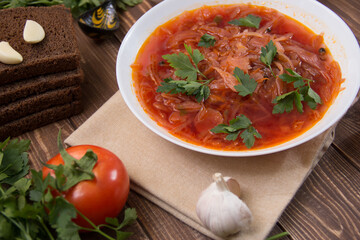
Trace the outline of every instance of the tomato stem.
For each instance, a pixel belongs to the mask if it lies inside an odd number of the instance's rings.
[[[105,233],[96,225],[89,219],[83,214],[78,210],[76,208],[77,213],[93,227],[94,228],[86,228],[80,227],[81,230],[92,231],[90,232],[95,232],[110,240],[116,240],[116,239],[110,236]]]
[[[92,179],[95,178],[95,174],[91,171],[87,171],[83,169],[82,169],[79,167],[76,166],[79,166],[75,163],[77,162],[73,162],[73,166],[74,166],[78,168],[75,169],[81,172],[89,175]]]

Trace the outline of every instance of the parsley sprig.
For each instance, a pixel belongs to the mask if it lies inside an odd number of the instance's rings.
[[[211,130],[211,132],[216,133],[223,133],[228,134],[225,139],[234,141],[235,140],[240,136],[245,144],[247,148],[251,148],[254,145],[255,141],[255,136],[256,138],[260,138],[262,137],[256,129],[252,126],[252,122],[246,116],[242,114],[242,115],[236,117],[236,118],[229,121],[229,125],[225,124],[220,124],[215,127]]]
[[[314,80],[308,79],[303,77],[292,69],[286,69],[289,74],[285,73],[279,76],[279,78],[288,83],[293,83],[295,90],[276,97],[272,102],[276,104],[273,109],[272,113],[274,114],[287,112],[291,112],[295,104],[298,112],[303,113],[303,101],[307,102],[308,106],[314,110],[317,106],[317,105],[322,103],[320,96],[311,88],[310,83]]]
[[[273,61],[273,60],[277,53],[277,49],[272,40],[270,40],[268,44],[264,47],[261,48],[260,60],[269,68],[273,76],[276,77],[272,69],[271,65]]]
[[[259,28],[261,20],[262,20],[261,17],[258,17],[251,14],[250,14],[243,18],[235,19],[228,22],[228,23],[233,25],[249,27],[253,27],[257,29]]]
[[[214,36],[208,34],[204,34],[201,38],[199,44],[198,42],[198,46],[200,46],[208,48],[215,45],[216,40]]]
[[[202,74],[198,67],[199,62],[203,60],[205,58],[204,57],[198,49],[192,50],[191,46],[184,44],[186,50],[189,55],[189,56],[181,52],[178,54],[171,54],[163,55],[162,57],[169,62],[170,66],[174,68],[176,71],[175,70],[175,75],[183,79],[185,79],[189,81],[196,81],[197,79],[197,75],[199,74],[205,78],[207,77],[203,74]]]
[[[257,86],[257,82],[247,74],[243,73],[245,72],[240,69],[241,68],[235,67],[234,72],[234,74],[235,78],[242,84],[236,85],[234,87],[239,93],[239,95],[244,96],[246,96],[253,93],[255,90]]]
[[[210,81],[211,80],[202,81],[204,82],[194,81],[178,80],[174,80],[171,78],[166,78],[157,89],[157,92],[171,93],[172,94],[183,93],[189,95],[194,95],[197,101],[200,102],[203,100],[205,100],[209,97],[210,93],[210,89],[207,85]]]
[[[195,95],[197,101],[200,102],[207,99],[210,94],[210,90],[208,86],[211,80],[207,79],[205,75],[199,70],[198,66],[199,62],[205,58],[198,49],[192,50],[191,46],[184,44],[186,50],[189,56],[181,52],[178,54],[167,54],[162,57],[169,62],[170,66],[174,68],[175,70],[174,74],[185,80],[175,80],[171,78],[164,79],[160,87],[159,85],[156,92],[172,93],[170,94],[184,93],[188,95]],[[198,80],[198,75],[202,76],[205,80]]]

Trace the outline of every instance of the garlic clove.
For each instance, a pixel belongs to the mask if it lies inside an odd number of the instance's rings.
[[[226,237],[248,228],[252,221],[252,215],[250,210],[244,202],[236,195],[230,191],[224,179],[220,173],[217,173],[213,175],[214,181],[211,185],[202,192],[196,206],[196,212],[199,218],[206,228],[207,228],[215,234],[221,237]]]
[[[44,39],[45,35],[45,32],[43,28],[40,24],[35,21],[31,20],[27,20],[23,31],[23,37],[25,41],[25,42],[33,44],[40,42]]]
[[[18,64],[22,62],[23,60],[23,59],[22,55],[12,48],[8,42],[2,41],[0,43],[0,62],[4,63],[5,64]]]
[[[229,177],[224,177],[224,179],[230,191],[240,198],[241,194],[240,186],[238,182],[234,179]]]

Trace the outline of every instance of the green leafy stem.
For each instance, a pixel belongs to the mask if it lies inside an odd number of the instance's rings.
[[[204,60],[204,57],[198,49],[192,50],[191,46],[184,44],[184,46],[189,56],[181,52],[178,54],[171,54],[163,55],[163,58],[169,62],[170,66],[174,68],[175,70],[174,74],[178,77],[185,80],[175,80],[171,78],[164,79],[160,86],[157,88],[157,92],[172,93],[170,94],[184,93],[188,95],[195,95],[197,101],[200,102],[207,99],[210,94],[210,90],[208,85],[211,81],[199,70],[198,65],[200,61]],[[204,80],[198,80],[198,75],[202,76]]]
[[[305,101],[311,109],[316,109],[317,105],[322,103],[320,96],[311,88],[310,83],[314,80],[304,78],[298,73],[291,69],[285,69],[290,75],[285,73],[279,76],[279,78],[288,83],[292,83],[295,89],[295,90],[286,93],[282,95],[276,97],[272,102],[276,104],[273,109],[272,113],[275,114],[287,112],[291,112],[295,104],[298,112],[303,113],[303,106],[302,101]]]
[[[226,124],[220,124],[215,127],[211,130],[211,132],[216,133],[223,133],[227,134],[226,138],[225,139],[227,140],[234,141],[240,136],[245,144],[247,148],[251,148],[254,145],[255,141],[255,137],[258,138],[262,138],[262,137],[256,129],[252,126],[252,122],[246,116],[242,114],[242,115],[238,116],[234,119],[230,120],[228,125]]]

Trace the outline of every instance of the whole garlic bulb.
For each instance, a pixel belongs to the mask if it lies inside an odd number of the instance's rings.
[[[252,215],[246,204],[236,195],[230,191],[221,173],[215,173],[213,176],[214,182],[206,189],[202,192],[196,206],[196,212],[199,218],[206,228],[207,228],[216,235],[221,237],[225,237],[238,232],[241,230],[246,229],[250,224],[252,220]]]

